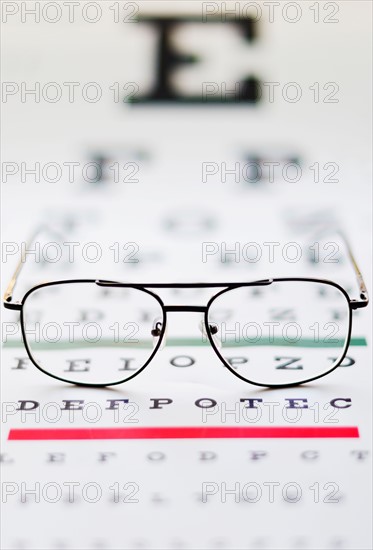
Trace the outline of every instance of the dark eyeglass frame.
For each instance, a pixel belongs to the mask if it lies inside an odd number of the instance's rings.
[[[339,366],[345,357],[350,344],[352,324],[352,314],[353,310],[367,307],[369,300],[367,289],[362,275],[346,239],[343,236],[359,287],[359,300],[350,298],[346,290],[336,282],[327,279],[296,277],[275,278],[258,280],[250,282],[220,283],[149,283],[138,284],[96,279],[78,279],[60,280],[42,283],[29,289],[20,302],[12,302],[13,291],[25,259],[21,257],[14,274],[6,290],[3,303],[5,308],[20,311],[20,318],[23,341],[30,360],[42,372],[58,380],[82,386],[97,387],[103,387],[121,384],[130,380],[142,372],[152,360],[160,347],[165,333],[167,322],[167,312],[204,312],[204,322],[206,331],[210,344],[224,365],[236,376],[245,382],[262,387],[276,388],[296,386],[316,380],[329,374]],[[231,290],[244,287],[267,286],[277,282],[309,282],[329,285],[339,290],[345,296],[349,310],[349,324],[348,333],[343,352],[338,362],[327,372],[298,382],[279,384],[262,384],[248,380],[235,371],[222,356],[213,339],[213,330],[208,320],[208,315],[210,307],[219,296]],[[144,365],[132,375],[124,380],[110,383],[98,384],[70,381],[54,375],[44,370],[34,359],[28,345],[25,330],[23,308],[28,297],[37,290],[46,287],[64,284],[79,284],[82,283],[91,283],[102,287],[131,288],[142,291],[152,296],[161,305],[163,318],[160,333],[154,333],[159,339],[152,353]],[[219,292],[213,295],[205,306],[175,305],[165,305],[160,297],[149,290],[150,288],[173,289],[222,288]]]

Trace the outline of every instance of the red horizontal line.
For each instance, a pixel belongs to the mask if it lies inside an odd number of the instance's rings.
[[[284,426],[278,427],[266,426],[234,427],[218,426],[214,427],[177,426],[173,427],[121,427],[99,428],[41,428],[21,429],[15,428],[10,430],[8,440],[81,440],[134,439],[209,439],[214,438],[218,439],[261,438],[359,438],[359,432],[357,427],[306,427],[294,426],[288,427]]]

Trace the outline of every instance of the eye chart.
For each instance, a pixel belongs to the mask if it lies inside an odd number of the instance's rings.
[[[3,148],[3,292],[21,255],[24,259],[13,299],[19,302],[31,287],[50,281],[81,279],[138,284],[244,282],[303,277],[330,280],[343,287],[351,298],[359,299],[359,288],[341,231],[346,237],[371,292],[370,134],[368,105],[370,84],[370,4],[366,2],[101,2],[3,2],[2,11],[4,38],[3,120],[7,140]],[[75,293],[52,287],[24,310],[29,350],[52,375],[80,382],[100,382],[103,375],[124,383],[103,388],[72,385],[46,375],[33,365],[22,340],[19,310],[3,310],[1,467],[2,547],[7,550],[146,549],[371,549],[371,307],[354,310],[349,348],[341,364],[329,375],[304,385],[271,389],[244,382],[248,372],[259,382],[291,382],[306,371],[315,377],[323,364],[333,366],[343,349],[332,330],[335,324],[345,338],[349,325],[344,303],[333,287],[318,289],[308,298],[303,287],[250,286],[230,300],[227,293],[210,306],[211,342],[207,335],[203,308],[217,292],[216,288],[152,288],[168,308],[165,328],[162,307],[128,289],[94,284]],[[281,347],[255,346],[258,325],[281,332],[261,334],[261,341],[283,336]],[[249,328],[234,313],[247,298],[250,305]],[[303,328],[301,345],[293,331],[283,333],[290,324]],[[157,352],[139,376],[132,376],[156,348]],[[250,345],[240,345],[243,326]],[[318,328],[323,345],[314,345]],[[130,341],[139,340],[138,356]]]

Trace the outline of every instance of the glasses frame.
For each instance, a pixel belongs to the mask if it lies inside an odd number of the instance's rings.
[[[204,313],[204,323],[209,342],[222,363],[236,376],[247,383],[262,387],[277,388],[295,386],[313,381],[329,374],[339,366],[345,357],[350,344],[352,324],[352,311],[365,306],[369,303],[364,300],[359,301],[351,299],[345,289],[338,284],[330,280],[315,278],[288,277],[259,280],[249,282],[227,283],[151,283],[137,284],[95,279],[73,279],[48,282],[37,285],[28,290],[20,303],[3,302],[6,308],[20,311],[20,320],[23,342],[28,355],[32,363],[45,374],[61,381],[83,386],[96,387],[103,387],[121,384],[132,379],[143,371],[153,359],[160,347],[166,330],[168,312],[199,312]],[[266,286],[280,282],[308,282],[329,285],[339,290],[345,298],[348,306],[348,332],[343,351],[338,362],[328,371],[320,375],[297,382],[284,384],[263,384],[246,379],[234,370],[224,358],[215,344],[208,319],[210,307],[218,297],[227,292],[234,289],[246,287]],[[24,318],[24,307],[28,297],[39,289],[52,286],[72,284],[82,284],[95,284],[100,287],[123,288],[130,288],[145,292],[153,297],[158,303],[162,310],[162,328],[155,347],[145,364],[132,375],[120,381],[98,384],[83,382],[76,382],[59,377],[44,370],[35,360],[27,341]],[[180,288],[221,288],[219,292],[213,295],[205,306],[177,305],[165,305],[161,298],[155,293],[149,290],[155,288],[167,289]]]
[[[130,380],[142,372],[154,357],[161,345],[166,329],[168,312],[204,312],[204,322],[207,336],[213,349],[224,365],[237,377],[247,383],[262,387],[273,388],[279,388],[296,386],[316,380],[329,374],[339,366],[345,357],[350,344],[352,325],[352,314],[354,310],[367,307],[369,300],[367,289],[362,275],[347,239],[342,232],[338,232],[345,244],[355,275],[359,289],[359,299],[351,299],[344,288],[332,280],[319,278],[293,277],[263,279],[249,282],[211,283],[148,283],[139,284],[97,279],[73,279],[45,282],[29,289],[20,301],[13,302],[13,292],[19,276],[26,259],[26,253],[22,254],[4,295],[3,305],[7,309],[20,311],[20,320],[23,342],[28,355],[32,363],[43,373],[55,379],[81,386],[92,387],[106,387],[121,384]],[[225,360],[220,353],[214,341],[208,321],[208,315],[210,307],[217,298],[227,291],[243,287],[258,286],[267,286],[277,282],[293,282],[309,282],[329,285],[339,290],[345,297],[348,305],[349,317],[349,324],[348,333],[342,355],[337,363],[328,371],[322,374],[302,381],[283,384],[263,384],[247,380],[234,370]],[[38,365],[34,359],[28,345],[24,325],[24,306],[27,299],[33,292],[45,287],[64,284],[73,284],[90,283],[105,287],[132,288],[145,292],[155,298],[161,307],[163,316],[162,328],[158,337],[158,341],[151,355],[142,367],[132,375],[124,380],[111,383],[99,384],[93,384],[85,382],[73,382],[51,374]],[[173,289],[220,288],[221,290],[211,297],[205,306],[175,305],[165,305],[160,297],[148,289],[159,289]],[[28,245],[35,239],[35,234]]]

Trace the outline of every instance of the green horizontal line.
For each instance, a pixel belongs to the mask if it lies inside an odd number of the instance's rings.
[[[50,349],[57,350],[65,349],[100,348],[149,349],[153,348],[152,341],[143,341],[130,343],[126,342],[117,342],[103,339],[97,342],[89,343],[83,340],[77,340],[73,342],[62,341],[53,343],[41,343],[33,347],[34,350],[46,350]],[[322,342],[317,342],[312,339],[305,338],[295,342],[289,342],[279,338],[275,338],[271,343],[266,339],[251,343],[245,341],[233,342],[235,341],[226,342],[221,348],[228,347],[234,348],[237,347],[254,347],[275,346],[305,348],[336,348],[344,346],[344,341],[334,342],[330,341]],[[199,338],[167,338],[167,346],[173,347],[180,346],[193,347],[210,346],[210,343]],[[367,346],[367,340],[363,337],[353,337],[350,342],[350,346]],[[18,340],[4,342],[4,348],[13,349],[23,347],[23,342]]]

